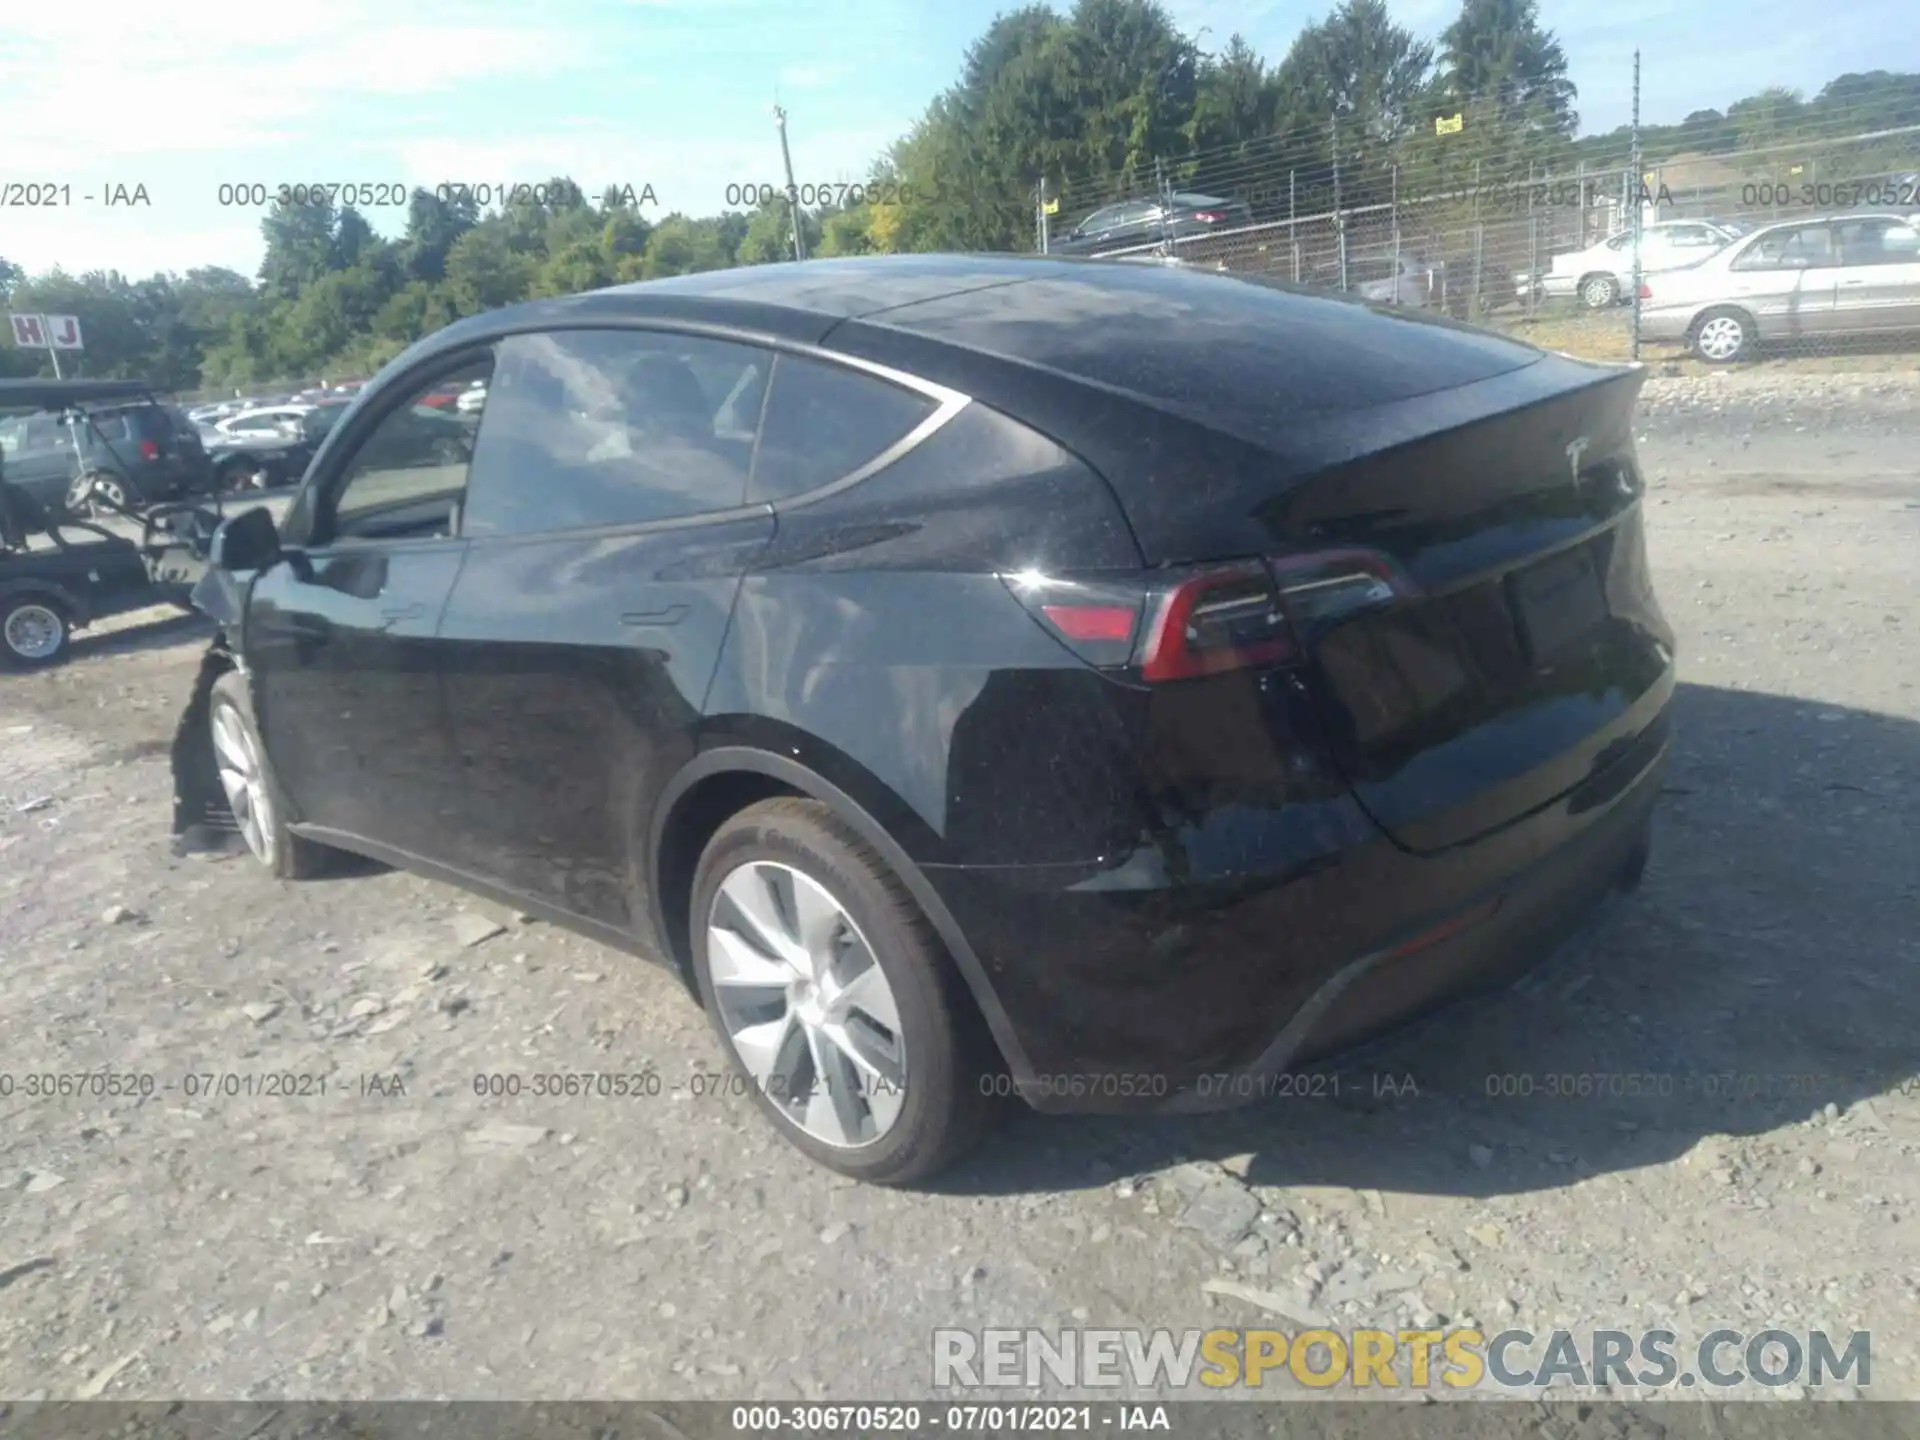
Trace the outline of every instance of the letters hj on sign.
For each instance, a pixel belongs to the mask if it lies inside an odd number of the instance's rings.
[[[44,348],[56,350],[83,350],[83,339],[78,317],[70,315],[11,314],[10,318],[15,346],[21,348]]]

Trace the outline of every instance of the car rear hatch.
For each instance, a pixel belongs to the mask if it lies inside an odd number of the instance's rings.
[[[1405,848],[1430,853],[1474,838],[1555,801],[1618,763],[1634,768],[1657,752],[1671,679],[1672,637],[1652,591],[1642,531],[1641,484],[1629,426],[1642,376],[1627,373],[1409,444],[1304,483],[1284,499],[1275,518],[1285,535],[1312,544],[1271,562],[1342,766],[1363,806]],[[1370,588],[1339,577],[1373,574]],[[1345,546],[1355,551],[1351,566],[1336,558]]]
[[[192,481],[205,474],[209,463],[206,450],[197,428],[181,409],[161,406],[161,414],[166,424],[155,426],[155,437],[169,472],[178,479]]]
[[[1573,360],[1416,312],[1378,311],[1288,288],[1117,265],[1095,277],[1054,272],[1026,284],[887,313],[887,325],[1014,356],[1034,367],[1003,386],[981,373],[975,393],[1073,442],[1112,486],[1147,564],[1149,593],[1136,613],[1120,587],[1082,584],[1087,603],[1049,604],[1046,584],[1016,590],[1088,661],[1172,685],[1240,666],[1294,667],[1321,707],[1334,756],[1359,801],[1403,848],[1436,852],[1509,824],[1600,776],[1637,774],[1636,757],[1656,754],[1671,677],[1672,637],[1649,587],[1631,423],[1645,371]],[[1048,372],[1083,382],[1055,390]]]

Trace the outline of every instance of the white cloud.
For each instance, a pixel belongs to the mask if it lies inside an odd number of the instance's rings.
[[[205,0],[189,11],[157,9],[123,0],[74,0],[9,17],[7,36],[0,44],[0,134],[6,135],[8,171],[98,174],[127,161],[174,153],[228,152],[292,140],[314,121],[357,97],[426,94],[501,77],[545,73],[567,64],[587,63],[591,53],[556,28],[454,18],[434,26],[395,20],[374,0],[343,0],[310,10],[288,7],[265,11],[224,0]],[[75,46],[74,36],[111,36],[111,43]]]
[[[257,220],[193,228],[156,227],[141,211],[118,211],[114,219],[54,210],[40,211],[35,224],[15,226],[5,237],[5,257],[35,275],[56,267],[73,274],[97,270],[118,270],[135,280],[159,271],[185,272],[190,269],[213,266],[229,268],[251,277],[257,269],[264,249]]]

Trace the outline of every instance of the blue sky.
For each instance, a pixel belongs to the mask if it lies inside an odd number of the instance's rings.
[[[829,0],[813,8],[767,0],[445,0],[428,8],[389,0],[335,0],[280,6],[224,0],[66,0],[43,7],[19,0],[0,35],[0,181],[70,185],[70,206],[0,209],[0,254],[32,270],[116,268],[133,275],[214,263],[252,272],[261,254],[257,212],[218,203],[222,182],[519,183],[569,172],[592,193],[608,183],[653,185],[661,213],[717,211],[729,183],[777,180],[780,156],[769,106],[786,105],[797,178],[804,183],[854,179],[956,74],[964,51],[1003,6],[990,0]],[[1796,0],[1543,0],[1543,15],[1568,50],[1585,129],[1609,129],[1629,118],[1632,49],[1643,50],[1643,116],[1665,122],[1776,83],[1811,90],[1848,69],[1920,69],[1920,34],[1909,0],[1857,0],[1812,11]],[[1272,60],[1332,0],[1175,0],[1174,17],[1212,49],[1237,29]],[[1395,16],[1428,37],[1446,24],[1458,0],[1396,0]],[[81,198],[113,184],[145,186],[150,206],[115,210]],[[369,212],[377,230],[394,233],[400,210]]]

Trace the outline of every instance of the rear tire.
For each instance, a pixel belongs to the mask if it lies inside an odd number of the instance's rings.
[[[1690,346],[1698,357],[1707,363],[1724,364],[1750,358],[1757,347],[1757,330],[1751,318],[1742,311],[1729,308],[1710,310],[1696,322],[1689,338]]]
[[[288,803],[272,773],[254,715],[251,698],[244,676],[232,670],[213,683],[209,712],[214,757],[221,785],[240,832],[250,851],[280,880],[312,879],[331,871],[343,853],[299,836],[287,828]]]
[[[721,825],[701,857],[692,885],[690,931],[696,986],[740,1083],[783,1136],[816,1162],[843,1175],[884,1186],[926,1179],[955,1161],[982,1138],[997,1107],[990,1094],[999,1066],[986,1027],[933,928],[897,876],[863,838],[821,802],[784,796],[752,805]]]
[[[0,598],[0,654],[10,666],[22,669],[48,668],[65,658],[71,641],[71,622],[63,604],[49,595],[27,593]]]

